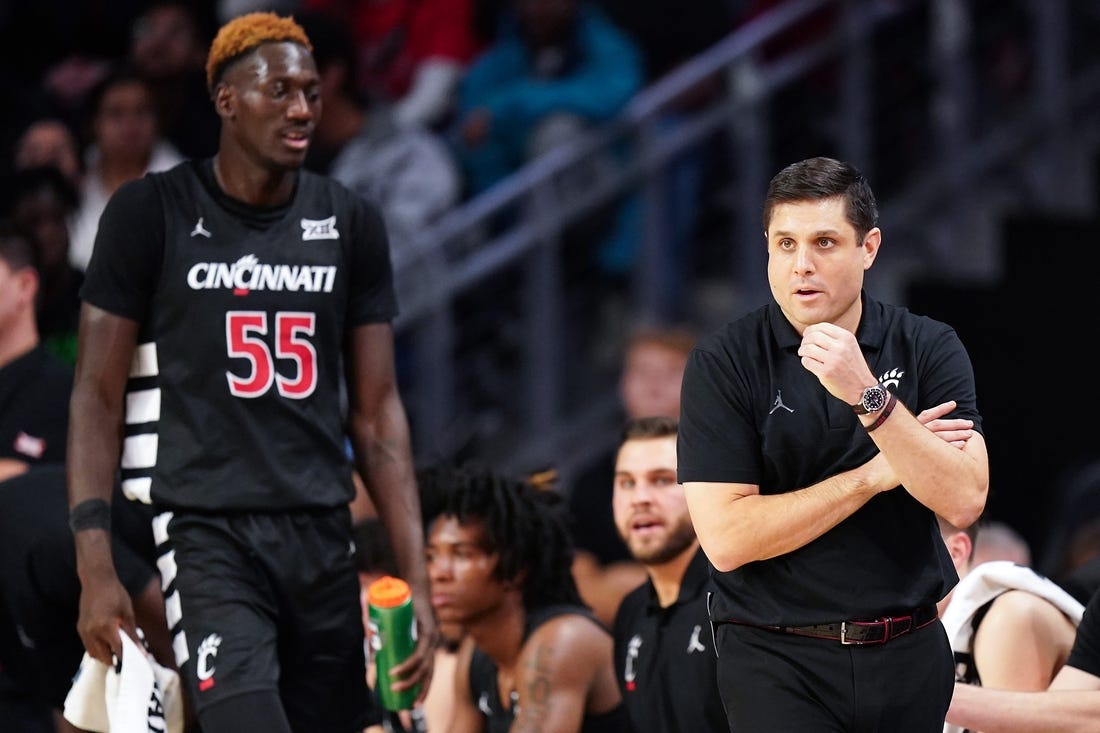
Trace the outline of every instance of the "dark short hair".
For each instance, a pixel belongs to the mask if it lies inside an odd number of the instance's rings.
[[[674,418],[663,416],[647,416],[629,419],[625,424],[622,431],[621,443],[633,440],[653,439],[674,436],[678,433],[678,421]]]
[[[364,573],[380,573],[385,575],[400,576],[397,563],[387,531],[380,518],[369,515],[353,523],[352,532],[354,547],[353,557],[357,570]]]
[[[73,183],[55,165],[39,165],[17,170],[12,178],[9,210],[14,210],[15,206],[24,200],[37,194],[43,189],[47,189],[55,195],[67,209],[75,211],[80,203],[79,192]]]
[[[860,171],[850,164],[827,157],[814,157],[791,164],[779,171],[772,179],[768,187],[763,208],[763,221],[765,233],[769,226],[774,208],[780,204],[840,197],[845,197],[847,218],[860,241],[878,222],[878,210],[876,200],[869,184]]]
[[[690,354],[698,338],[697,333],[689,326],[677,324],[669,325],[646,324],[638,326],[631,331],[626,340],[625,351],[629,352],[632,348],[642,345],[655,345],[686,355]]]
[[[123,87],[131,85],[138,85],[146,89],[151,97],[154,93],[152,85],[129,61],[116,61],[109,66],[106,72],[90,89],[85,107],[85,113],[88,120],[93,120],[100,113],[103,102],[108,93],[118,87]]]
[[[953,524],[940,515],[936,515],[941,535],[946,539],[947,536],[961,531],[967,535],[971,543],[971,550],[970,557],[967,558],[968,562],[973,555],[977,539],[980,530],[980,526],[985,523],[984,515],[976,521],[972,523],[965,528],[961,528]]]
[[[37,269],[37,251],[33,241],[29,235],[18,228],[7,218],[0,220],[0,260],[4,261],[12,271],[16,271],[28,268]]]
[[[312,45],[312,54],[318,71],[322,73],[333,66],[342,66],[345,70],[341,92],[358,101],[366,103],[365,95],[360,92],[357,78],[358,48],[352,31],[347,22],[331,13],[325,11],[315,10],[298,13],[295,18],[307,35]]]

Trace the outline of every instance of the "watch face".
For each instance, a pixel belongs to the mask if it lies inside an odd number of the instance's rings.
[[[887,400],[886,389],[881,386],[875,386],[864,391],[862,403],[868,413],[876,412],[884,408]]]

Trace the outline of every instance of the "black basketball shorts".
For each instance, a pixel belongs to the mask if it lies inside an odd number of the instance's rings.
[[[207,706],[247,692],[270,690],[277,692],[294,730],[341,733],[359,729],[379,719],[367,686],[358,578],[351,555],[351,520],[347,508],[326,510],[218,515],[176,511],[161,513],[154,522],[166,599],[166,613],[185,690],[200,712]]]

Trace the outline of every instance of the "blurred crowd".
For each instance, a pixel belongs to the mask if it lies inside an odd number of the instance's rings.
[[[616,116],[639,90],[694,56],[773,2],[701,0],[682,8],[667,0],[626,3],[613,0],[306,0],[294,2],[129,0],[109,3],[8,3],[0,14],[1,82],[12,102],[0,125],[0,214],[33,236],[40,280],[36,300],[37,328],[46,350],[69,363],[75,363],[78,295],[101,213],[109,197],[126,181],[216,152],[219,125],[206,88],[205,57],[217,26],[232,17],[258,8],[293,14],[310,36],[322,81],[323,114],[314,132],[306,167],[328,174],[381,206],[393,252],[402,249],[444,214],[490,188],[536,156]],[[585,280],[587,293],[622,287],[634,263],[641,223],[640,200],[630,196],[578,227],[567,267]],[[670,248],[681,261],[693,247],[693,223],[700,215],[699,192],[705,171],[718,158],[700,153],[677,166]],[[587,190],[598,175],[622,160],[596,157],[573,170],[560,193],[566,197]],[[667,121],[670,130],[716,91],[706,85],[679,101]],[[463,327],[464,339],[484,339],[476,312]],[[662,21],[673,9],[679,21],[671,34]],[[473,311],[493,312],[475,302]]]
[[[63,511],[61,474],[42,474],[44,484],[9,483],[34,466],[63,467],[82,284],[102,210],[123,183],[217,151],[219,124],[206,87],[205,58],[216,26],[239,14],[261,9],[293,14],[310,36],[322,83],[323,110],[305,166],[330,175],[380,206],[394,251],[460,204],[488,190],[535,157],[617,115],[636,93],[776,3],[760,0],[307,0],[260,3],[247,0],[113,0],[109,3],[38,0],[0,8],[0,80],[9,103],[0,123],[0,474],[0,494],[49,485],[51,497],[34,516]],[[577,552],[573,568],[580,596],[608,626],[622,598],[646,579],[645,567],[631,556],[625,536],[616,530],[612,501],[618,445],[558,489],[567,494]],[[696,333],[680,324],[631,332],[619,355],[621,419],[679,415],[679,382]],[[1100,520],[1079,512],[1061,544],[1065,551],[1042,567],[1083,604],[1100,584]],[[631,270],[640,224],[638,202],[628,197],[607,217],[583,264],[615,280]],[[19,700],[36,671],[19,668],[19,641],[5,609],[20,574],[0,577],[0,699]],[[675,180],[677,250],[688,248],[708,156],[685,156]],[[1008,525],[984,523],[973,565],[987,557],[1032,565],[1028,544]],[[682,98],[663,124],[674,130],[724,82],[715,79]],[[364,581],[392,571],[379,544],[376,558],[360,558]],[[581,191],[608,161],[593,159],[566,184]],[[15,540],[0,521],[0,555],[9,553]],[[68,607],[45,619],[62,626],[75,620]],[[50,598],[71,604],[76,587],[70,583]],[[355,508],[361,527],[374,526],[370,507]],[[134,593],[144,592],[151,573],[134,572]],[[33,719],[43,701],[35,699],[27,719]],[[4,509],[8,521],[31,521]],[[362,532],[363,549],[378,535]]]
[[[205,54],[217,23],[256,8],[291,13],[309,32],[323,81],[324,114],[314,136],[307,167],[330,174],[382,206],[395,248],[456,205],[483,191],[557,143],[614,116],[640,88],[711,45],[747,17],[751,3],[709,0],[678,9],[675,33],[666,33],[661,21],[672,2],[621,3],[616,0],[405,0],[261,2],[214,0],[205,3],[129,0],[115,3],[13,3],[0,14],[0,37],[8,54],[0,78],[14,103],[0,123],[2,202],[9,215],[41,176],[24,179],[23,172],[45,166],[61,171],[64,181],[50,181],[56,215],[68,223],[68,264],[78,272],[87,265],[99,215],[108,197],[125,181],[169,167],[184,158],[211,156],[216,150],[218,127],[204,79]],[[621,270],[636,224],[623,215],[609,231],[599,260]],[[71,291],[80,277],[73,271],[64,277]]]

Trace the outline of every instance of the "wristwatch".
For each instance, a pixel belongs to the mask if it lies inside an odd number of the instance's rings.
[[[858,415],[877,413],[885,407],[889,396],[887,388],[879,383],[864,389],[860,401],[856,404],[852,406],[853,412]]]

